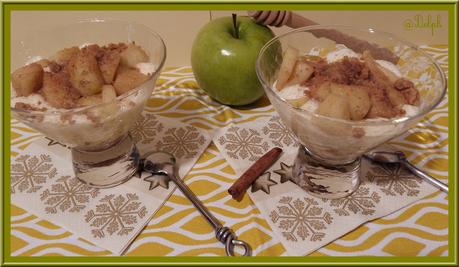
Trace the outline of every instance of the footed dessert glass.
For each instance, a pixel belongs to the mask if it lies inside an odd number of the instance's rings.
[[[409,42],[404,41],[391,34],[370,29],[359,29],[343,26],[332,26],[317,25],[297,29],[276,37],[269,41],[261,50],[258,57],[256,67],[257,75],[263,86],[268,97],[285,125],[293,132],[300,144],[297,156],[293,164],[293,175],[295,183],[314,196],[333,199],[348,196],[358,188],[360,181],[359,177],[360,173],[361,157],[364,153],[381,144],[405,132],[439,104],[446,92],[446,80],[444,74],[439,66],[432,58]],[[300,55],[317,53],[326,56],[327,51],[334,51],[338,43],[326,38],[319,38],[324,32],[337,30],[345,34],[390,50],[400,58],[396,64],[403,77],[410,79],[420,92],[421,102],[417,115],[386,119],[376,119],[356,121],[345,120],[328,117],[295,107],[283,99],[276,93],[277,89],[273,85],[277,79],[278,74],[282,61],[282,53],[289,46],[296,48],[300,51]]]
[[[155,86],[156,81],[164,64],[166,56],[166,49],[163,41],[159,35],[144,25],[121,21],[100,19],[91,19],[52,29],[32,32],[29,36],[12,46],[12,70],[20,67],[38,57],[47,58],[63,48],[88,44],[96,44],[103,45],[111,43],[128,42],[134,42],[142,47],[149,57],[150,62],[155,66],[155,71],[146,82],[134,89],[118,97],[111,102],[79,108],[64,110],[32,111],[11,108],[13,117],[28,125],[52,139],[61,143],[71,148],[74,171],[78,179],[89,185],[100,188],[116,186],[130,179],[137,170],[139,163],[139,153],[129,133],[142,111]]]

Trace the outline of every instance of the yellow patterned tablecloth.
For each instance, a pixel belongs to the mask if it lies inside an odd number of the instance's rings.
[[[435,256],[448,255],[448,200],[445,194],[437,192],[418,202],[393,214],[366,224],[311,254],[313,256],[336,255],[364,255],[409,256],[422,255]],[[279,241],[273,238],[272,231],[254,204],[246,195],[241,202],[233,201],[226,191],[233,181],[234,172],[215,146],[211,144],[188,175],[184,178],[187,184],[222,222],[236,231],[239,238],[250,243],[254,251],[254,255],[273,256],[283,255],[285,250]],[[130,247],[126,256],[170,256],[225,255],[223,246],[215,239],[213,230],[183,195],[177,189]],[[148,103],[146,110],[154,113],[188,123],[200,128],[211,130],[226,126],[231,123],[241,123],[268,116],[273,110],[266,98],[257,102],[254,109],[233,109],[218,104],[210,99],[198,86],[189,67],[165,69],[158,81],[159,86]],[[58,226],[39,218],[16,206],[11,207],[11,248],[12,256],[49,256],[54,255],[67,256],[84,255],[88,256],[111,255],[111,253],[92,244]],[[402,137],[392,142],[403,147],[412,162],[444,181],[448,179],[448,103],[446,98],[426,119],[431,123],[421,123]],[[13,119],[11,127],[12,157],[16,155],[33,141],[43,136]],[[436,59],[447,74],[448,51],[445,45],[425,47],[423,48]],[[139,131],[149,126],[142,119],[135,127]]]

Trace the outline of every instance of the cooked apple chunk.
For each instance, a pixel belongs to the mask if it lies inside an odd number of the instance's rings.
[[[349,104],[349,107],[351,120],[360,120],[364,118],[368,113],[371,106],[370,96],[369,96],[368,91],[370,89],[363,86],[338,84],[336,83],[331,83],[330,90],[331,93],[346,98]]]
[[[80,96],[80,95],[76,89],[74,89],[68,79],[67,74],[63,72],[55,73],[51,73],[45,72],[43,78],[43,87],[42,85],[41,93],[47,102],[52,106],[58,108],[62,108],[69,109],[75,107]]]
[[[102,88],[102,94],[101,92],[102,98],[102,102],[107,104],[103,107],[103,113],[104,113],[108,116],[112,115],[110,114],[115,114],[119,109],[118,103],[115,101],[117,97],[115,88],[111,85],[104,85]]]
[[[75,46],[74,47],[66,48],[63,49],[59,51],[54,55],[50,58],[53,61],[60,65],[64,65],[75,55],[79,52],[79,48]]]
[[[330,93],[332,93],[343,97],[347,97],[349,93],[349,91],[353,89],[352,86],[347,85],[329,82]]]
[[[296,61],[299,54],[299,50],[293,47],[289,46],[285,51],[283,55],[283,60],[278,73],[277,82],[276,86],[278,90],[282,90],[288,81],[290,77],[295,66]]]
[[[324,116],[341,119],[348,120],[350,120],[351,116],[348,100],[347,101],[346,97],[331,93],[326,97],[324,101],[320,103],[319,107],[317,109],[317,113]]]
[[[130,43],[121,53],[121,64],[126,67],[135,68],[136,64],[143,62],[148,62],[149,58],[145,51],[134,43]]]
[[[311,87],[310,92],[311,96],[315,99],[319,101],[324,101],[324,100],[330,93],[331,83],[329,82],[322,82],[324,83],[320,83]]]
[[[97,94],[101,92],[101,88],[104,83],[103,77],[98,65],[95,55],[88,50],[82,50],[73,56],[68,63],[66,68],[69,74],[71,84],[79,91],[81,95],[86,96]]]
[[[57,63],[57,62],[50,60],[46,59],[42,59],[36,62],[34,62],[42,66],[43,70],[46,71],[50,71],[56,73],[62,70],[62,66]]]
[[[368,68],[372,76],[372,79],[377,87],[382,88],[388,88],[393,86],[393,85],[390,80],[382,69],[383,69],[374,59],[369,51],[364,51],[362,55],[362,59],[364,60],[365,64]]]
[[[104,52],[99,61],[98,62],[103,78],[106,84],[111,84],[114,80],[116,72],[120,62],[121,57],[118,51],[104,51]]]
[[[102,96],[101,94],[97,94],[95,95],[94,95],[82,97],[77,101],[77,106],[82,107],[88,106],[97,105],[102,103]]]
[[[376,118],[380,117],[385,118],[391,118],[397,115],[396,111],[393,107],[390,101],[379,92],[374,92],[377,90],[372,89],[370,93],[371,108],[370,109],[366,117],[367,118]]]
[[[87,106],[105,103],[108,103],[116,99],[116,93],[114,87],[111,85],[105,85],[103,86],[102,87],[102,92],[99,94],[83,97],[81,97],[78,101],[78,106]]]
[[[13,89],[14,88],[18,96],[27,96],[39,90],[42,86],[43,74],[44,72],[42,66],[36,63],[33,63],[22,67],[14,71],[11,76]]]
[[[367,92],[368,89],[358,86],[353,86],[353,88],[347,92],[347,95],[349,106],[351,118],[353,120],[361,120],[365,118],[365,117],[368,113],[371,107],[371,103],[369,94]]]
[[[297,61],[293,69],[293,71],[287,83],[288,85],[293,84],[301,84],[308,80],[314,72],[314,68],[307,63],[306,61],[301,60],[297,60]]]
[[[98,58],[103,52],[100,46],[96,44],[88,44],[90,45],[83,46],[81,49],[82,52],[85,53],[90,54]]]
[[[113,85],[116,91],[117,95],[121,95],[139,86],[149,79],[149,76],[142,74],[138,69],[132,68],[120,68],[117,73],[115,81],[114,81]]]
[[[116,97],[117,97],[115,88],[111,85],[104,85],[102,88],[102,100],[105,104],[106,103],[110,102],[116,99]]]
[[[290,103],[293,106],[297,108],[298,108],[304,105],[309,99],[309,97],[307,96],[303,96],[303,97],[292,99],[286,99],[286,101]]]

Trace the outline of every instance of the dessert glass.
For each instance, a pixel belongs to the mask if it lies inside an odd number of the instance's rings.
[[[78,22],[53,29],[32,32],[28,37],[13,46],[13,69],[23,66],[32,59],[38,57],[47,58],[61,49],[86,44],[96,44],[103,45],[111,43],[128,42],[134,41],[144,49],[149,56],[150,62],[155,65],[155,71],[145,83],[107,103],[65,110],[29,111],[11,108],[13,117],[42,133],[50,138],[67,146],[71,149],[74,170],[77,178],[88,185],[101,188],[118,185],[130,179],[137,170],[139,163],[139,153],[129,133],[142,111],[155,86],[156,81],[164,64],[166,56],[166,49],[163,41],[159,35],[144,25],[115,20],[93,19]]]
[[[293,165],[293,175],[295,183],[314,196],[333,199],[348,196],[357,189],[360,183],[360,173],[361,157],[364,153],[381,144],[405,132],[439,104],[446,92],[446,81],[445,76],[440,67],[432,58],[409,42],[400,39],[391,34],[370,29],[360,29],[343,26],[332,26],[317,25],[297,29],[276,37],[269,41],[262,49],[259,54],[256,65],[257,74],[270,101],[278,113],[282,121],[294,134],[301,145]],[[318,51],[333,51],[338,43],[328,39],[315,37],[325,30],[337,30],[347,35],[352,36],[391,50],[394,54],[400,58],[397,65],[403,77],[407,78],[414,82],[421,95],[421,102],[418,113],[414,116],[389,119],[376,119],[356,121],[344,120],[323,116],[313,112],[294,107],[278,95],[274,86],[282,60],[282,52],[289,46],[295,47],[300,51],[300,55],[310,53],[311,49]]]

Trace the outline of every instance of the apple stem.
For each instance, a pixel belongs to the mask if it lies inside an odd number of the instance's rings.
[[[235,38],[239,39],[239,35],[237,27],[237,14],[233,13],[232,15],[233,21],[233,25],[235,34]]]

